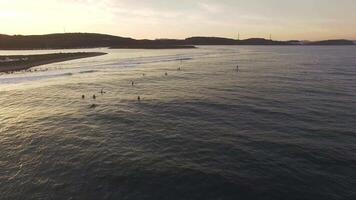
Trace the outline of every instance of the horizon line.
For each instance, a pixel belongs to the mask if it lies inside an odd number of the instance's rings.
[[[172,40],[183,40],[188,38],[199,37],[216,38],[220,38],[236,40],[258,39],[262,39],[274,41],[301,41],[299,42],[308,41],[318,41],[337,40],[345,40],[356,41],[356,39],[339,38],[331,39],[320,39],[316,40],[300,39],[276,40],[263,37],[247,37],[243,39],[239,38],[226,37],[222,36],[209,36],[199,35],[191,36],[183,38],[172,38],[164,37],[151,39],[143,38],[136,38],[128,36],[123,36],[114,34],[95,32],[63,32],[65,33],[57,32],[52,32],[54,33],[33,34],[8,34],[0,33],[0,35],[15,36],[41,36],[45,35],[64,34],[94,34],[107,35],[125,38],[128,38],[138,40],[165,40],[163,39]]]

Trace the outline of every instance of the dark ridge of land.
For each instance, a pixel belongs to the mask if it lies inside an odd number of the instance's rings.
[[[59,34],[37,35],[27,35],[29,36],[17,35],[12,36],[4,35],[0,35],[0,49],[7,50],[21,50],[44,49],[69,49],[84,48],[88,48],[109,47],[113,45],[128,45],[134,43],[136,40],[129,38],[120,37],[116,36],[101,34],[87,33],[67,33],[63,34]]]
[[[269,40],[262,38],[253,38],[242,40],[237,40],[229,38],[213,37],[192,37],[190,38],[185,39],[186,43],[194,45],[295,45],[295,44],[291,42],[281,41],[277,41]]]
[[[16,35],[12,36],[8,35],[0,35],[0,50],[17,50],[52,49],[66,49],[89,48],[107,47],[111,48],[144,49],[165,49],[188,48],[194,48],[194,45],[305,45],[354,45],[354,42],[349,40],[332,40],[313,42],[304,42],[296,40],[290,41],[279,41],[269,40],[262,38],[253,38],[242,40],[237,40],[229,38],[215,37],[192,37],[181,40],[175,39],[138,40],[130,38],[103,34],[89,33],[65,33],[61,34],[35,35],[22,36],[24,35]]]
[[[193,49],[197,47],[190,45],[118,45],[116,46],[111,46],[110,49]]]
[[[339,40],[328,40],[322,41],[310,42],[304,44],[306,45],[355,45],[355,43],[354,42],[350,40],[345,40],[341,39]]]
[[[0,72],[11,72],[16,71],[27,70],[32,67],[48,64],[78,59],[99,56],[104,55],[107,53],[95,52],[79,52],[75,53],[58,53],[50,54],[28,55],[16,55],[4,56],[0,56]]]

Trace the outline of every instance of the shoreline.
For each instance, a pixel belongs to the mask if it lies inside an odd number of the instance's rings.
[[[114,46],[108,48],[110,49],[194,49],[198,47],[191,45],[118,45],[120,46]]]
[[[130,49],[177,49],[192,48],[193,46],[206,45],[288,45],[304,46],[315,45],[355,45],[355,41],[348,39],[332,39],[315,41],[297,40],[290,40],[282,41],[263,38],[254,38],[240,39],[221,37],[194,36],[183,39],[171,39],[167,38],[157,39],[136,39],[128,37],[122,37],[113,35],[93,33],[53,33],[55,34],[37,35],[0,35],[0,50],[19,50],[60,49],[94,48],[107,48]]]
[[[9,49],[7,48],[0,48],[0,51],[39,51],[44,50],[42,51],[51,50],[74,50],[93,49],[101,48],[112,49],[146,49],[150,50],[158,49],[156,50],[163,49],[196,49],[200,47],[198,46],[295,46],[299,47],[301,46],[305,47],[316,46],[324,46],[322,47],[331,46],[356,46],[356,44],[198,44],[194,45],[183,45],[161,46],[129,46],[117,46],[95,47],[85,47],[63,48],[42,48],[36,49],[38,48],[13,48]]]
[[[27,70],[33,67],[49,64],[62,62],[66,61],[79,59],[100,56],[105,55],[108,53],[96,52],[77,52],[75,53],[58,53],[48,54],[26,55],[18,55],[0,56],[0,73],[11,73],[11,72]]]

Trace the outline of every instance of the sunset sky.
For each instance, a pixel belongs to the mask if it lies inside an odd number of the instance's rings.
[[[90,32],[103,33],[136,38],[183,38],[191,36],[219,36],[236,38],[239,31],[241,38],[260,37],[268,38],[271,33],[274,40],[281,40],[297,39],[304,40],[314,40],[344,38],[356,40],[356,0],[300,0],[296,1],[276,0],[143,0],[136,1],[130,0],[6,0],[0,0],[0,19],[1,25],[0,34],[39,34],[69,32]]]

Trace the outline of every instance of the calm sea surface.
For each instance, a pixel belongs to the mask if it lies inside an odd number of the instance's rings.
[[[37,67],[37,73],[0,74],[0,200],[29,199],[185,199],[200,200],[275,199],[343,199],[347,200],[356,199],[356,47],[289,47],[247,46],[231,47],[219,46],[185,50],[120,50],[98,49],[86,50],[108,52],[105,56],[64,62]],[[59,51],[0,51],[0,55],[58,52]],[[85,50],[64,50],[62,52],[72,52]],[[240,71],[234,71],[238,63]],[[106,94],[99,94],[102,88]],[[142,101],[137,101],[139,95]]]

